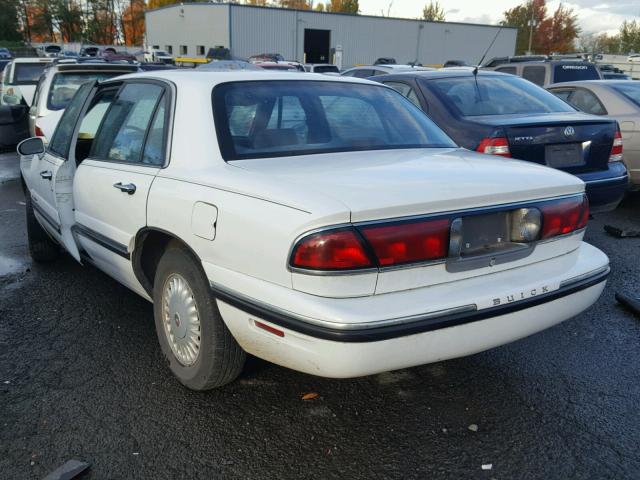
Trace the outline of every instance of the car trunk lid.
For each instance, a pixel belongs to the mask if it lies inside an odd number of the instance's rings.
[[[582,192],[585,185],[575,177],[525,162],[478,154],[461,149],[449,148],[389,150],[339,153],[234,161],[232,165],[271,177],[280,185],[287,184],[303,189],[309,197],[315,193],[332,197],[349,208],[352,222],[356,222],[435,213],[554,197]]]
[[[554,113],[531,116],[516,116],[512,115],[500,116],[474,117],[474,121],[495,127],[494,136],[506,136],[512,157],[560,169],[573,174],[601,170],[606,170],[617,125],[614,120],[581,114]]]

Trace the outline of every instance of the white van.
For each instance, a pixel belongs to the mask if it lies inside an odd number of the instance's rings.
[[[0,105],[16,105],[24,102],[27,106],[31,106],[38,81],[44,71],[46,66],[54,59],[51,58],[16,58],[5,69],[2,84],[2,94],[0,98]]]

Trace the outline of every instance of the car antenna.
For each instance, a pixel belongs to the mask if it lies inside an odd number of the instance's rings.
[[[482,63],[495,42],[498,36],[503,28],[503,25],[501,25],[487,49],[485,51],[483,55],[478,63],[474,68],[473,72],[474,76],[477,76],[478,71],[479,67]]]

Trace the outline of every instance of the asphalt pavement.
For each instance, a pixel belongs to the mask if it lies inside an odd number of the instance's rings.
[[[521,341],[466,358],[352,380],[331,380],[298,373],[251,358],[239,380],[223,388],[202,394],[186,390],[173,377],[163,363],[154,328],[151,305],[92,267],[82,267],[67,257],[45,267],[30,263],[26,245],[23,197],[17,177],[17,161],[13,155],[0,155],[0,479],[40,479],[71,458],[92,464],[82,479],[312,478],[329,479],[419,478],[428,479],[637,479],[640,475],[640,320],[617,305],[613,293],[622,291],[640,296],[640,238],[616,239],[603,232],[603,224],[640,228],[640,195],[631,195],[616,212],[595,216],[588,226],[587,240],[610,255],[613,274],[600,301],[582,315]],[[306,393],[318,393],[312,401],[300,399]]]

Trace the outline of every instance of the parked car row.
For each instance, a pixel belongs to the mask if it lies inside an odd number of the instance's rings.
[[[404,96],[391,86],[346,76],[245,70],[180,72],[173,70],[139,73],[81,84],[72,98],[46,146],[41,136],[27,139],[18,146],[26,204],[29,249],[35,262],[54,261],[62,248],[80,263],[91,264],[153,303],[157,336],[169,369],[187,387],[201,391],[229,383],[241,373],[247,353],[295,370],[328,377],[355,377],[468,355],[527,336],[575,316],[598,300],[610,271],[606,255],[582,241],[590,210],[583,181],[531,159],[528,163],[504,157],[512,150],[490,133],[498,129],[511,143],[518,137],[561,167],[600,170],[603,162],[621,165],[614,121],[591,117],[593,127],[581,122],[585,116],[541,88],[516,77],[492,72],[473,73],[451,69],[451,74],[425,71],[374,77],[406,85]],[[511,98],[502,103],[498,87],[519,94],[536,124],[545,113],[563,123],[571,116],[575,136],[592,127],[592,157],[580,156],[561,139],[568,129],[545,124],[532,134],[525,113],[516,113]],[[485,155],[459,146],[445,131],[444,119],[482,135]],[[541,146],[538,137],[546,130],[563,148]],[[480,121],[494,114],[501,118],[495,123]]]

